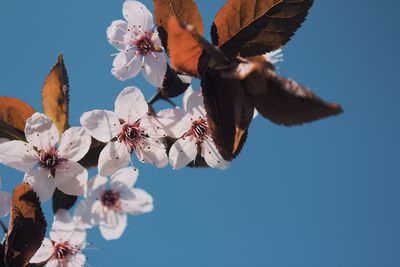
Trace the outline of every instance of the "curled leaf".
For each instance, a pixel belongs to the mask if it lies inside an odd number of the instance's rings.
[[[229,0],[217,14],[214,21],[211,32],[212,39],[214,44],[219,46],[226,54],[233,57],[239,55],[245,57],[263,54],[277,49],[286,44],[305,19],[314,0]]]
[[[47,225],[41,208],[39,199],[29,184],[21,184],[14,189],[12,200],[12,205],[9,228],[5,244],[5,260],[6,266],[17,267],[26,266],[29,261],[40,247],[45,235]]]
[[[66,69],[64,63],[63,57],[64,56],[60,55],[56,63],[52,69],[47,77],[42,89],[42,101],[44,113],[52,119],[56,125],[60,133],[62,133],[70,127],[68,122],[69,118],[69,88],[68,77]]]
[[[160,38],[165,49],[168,51],[168,21],[171,16],[176,18],[180,21],[185,24],[192,25],[201,33],[203,33],[203,24],[202,19],[200,13],[196,4],[193,0],[154,0],[154,9],[155,19]]]
[[[68,210],[73,207],[77,199],[77,196],[69,195],[64,193],[57,188],[56,189],[52,198],[52,203],[53,213],[55,214],[59,209],[63,209]]]
[[[0,138],[6,138],[12,140],[18,139],[19,140],[25,140],[24,131],[26,121],[35,111],[31,106],[20,100],[15,98],[5,97],[0,97]]]
[[[190,85],[192,80],[190,76],[184,74],[180,74],[176,72],[168,65],[167,66],[167,70],[164,79],[163,84],[161,89],[161,93],[163,97],[168,98],[176,97],[186,91],[186,90]]]

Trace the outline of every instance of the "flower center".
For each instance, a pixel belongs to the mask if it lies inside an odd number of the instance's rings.
[[[204,138],[207,132],[208,128],[208,124],[207,120],[201,118],[192,122],[192,125],[188,133],[188,135],[194,136],[197,140],[201,142]]]
[[[109,209],[119,209],[120,203],[120,194],[119,192],[115,190],[109,189],[110,190],[106,190],[101,194],[100,199],[101,202],[103,206]]]
[[[39,156],[39,166],[46,169],[50,170],[51,173],[54,178],[55,174],[55,171],[58,164],[64,160],[65,159],[61,158],[56,147],[53,147],[45,151],[40,151],[38,152]]]
[[[150,51],[154,51],[155,49],[155,47],[151,39],[152,35],[152,32],[147,32],[134,41],[133,40],[133,45],[135,46],[137,50],[141,55],[145,55]]]
[[[79,249],[76,247],[71,246],[68,242],[63,242],[61,243],[56,243],[54,246],[54,252],[53,257],[58,260],[60,261],[64,261],[69,255],[75,255],[78,253]]]
[[[143,130],[141,130],[140,126],[140,122],[135,122],[137,123],[126,123],[121,126],[120,132],[118,136],[118,140],[122,142],[127,146],[130,153],[138,147],[143,139],[147,137]]]

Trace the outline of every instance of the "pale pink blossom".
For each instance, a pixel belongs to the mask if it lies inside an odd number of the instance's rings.
[[[164,76],[166,72],[166,58],[163,52],[161,41],[156,30],[153,31],[153,17],[149,10],[139,1],[126,0],[123,5],[123,15],[126,21],[122,20],[113,21],[107,30],[107,37],[110,43],[120,51],[114,59],[112,73],[115,77],[121,80],[126,80],[135,77],[141,71],[147,81],[156,87],[161,87],[163,82]]]
[[[11,205],[11,194],[8,194],[10,193],[4,191],[0,191],[0,217],[4,217],[5,216],[9,213]],[[0,190],[2,185],[1,182],[1,176],[0,178]]]
[[[49,236],[51,237],[43,239],[42,245],[30,261],[30,263],[41,263],[46,262],[46,267],[77,267],[84,266],[86,261],[86,256],[82,253],[86,246],[86,231],[82,228],[77,227],[75,220],[70,216],[67,210],[60,209],[55,215],[51,230]]]
[[[29,183],[37,194],[42,202],[45,201],[51,197],[56,187],[66,194],[73,195],[84,195],[86,190],[86,186],[88,175],[87,170],[77,162],[86,154],[90,147],[91,143],[91,139],[84,129],[75,127],[68,129],[59,139],[59,133],[55,125],[50,118],[43,114],[35,113],[26,121],[25,132],[25,136],[28,142],[18,141],[11,141],[0,144],[0,163],[4,164],[26,173],[23,181]]]
[[[140,162],[153,164],[158,167],[163,167],[169,163],[164,144],[159,140],[166,135],[156,118],[148,113],[149,109],[148,105],[139,89],[133,86],[124,89],[118,96],[115,102],[115,108],[114,112],[105,110],[94,110],[83,114],[80,120],[83,127],[96,139],[107,144],[101,152],[99,157],[98,168],[100,175],[104,176],[108,176],[114,173],[119,169],[127,166],[130,162],[130,154],[135,152]]]
[[[88,197],[84,200],[80,202],[75,212],[75,216],[86,228],[90,228],[99,224],[100,231],[103,237],[108,240],[118,239],[123,233],[127,225],[127,214],[137,215],[153,211],[153,200],[151,196],[143,190],[138,188],[134,188],[138,175],[138,170],[132,167],[127,167],[119,170],[111,177],[108,183],[108,179],[99,175],[89,180],[89,190]]]
[[[174,169],[179,169],[187,165],[191,162],[195,160],[198,154],[202,156],[208,165],[213,168],[226,169],[230,164],[221,157],[210,134],[208,122],[203,102],[203,97],[201,91],[193,91],[190,87],[185,93],[183,100],[183,109],[178,108],[162,110],[158,114],[163,123],[168,136],[172,137],[177,139],[169,151],[169,161]]]

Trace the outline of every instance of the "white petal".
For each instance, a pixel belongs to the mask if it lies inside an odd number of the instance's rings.
[[[105,143],[110,141],[112,139],[117,136],[120,128],[120,123],[114,112],[109,111],[105,110],[94,110],[89,112],[85,112],[80,119],[81,125],[88,131],[91,136],[100,141]]]
[[[65,267],[81,267],[85,266],[86,258],[86,256],[84,254],[80,253],[77,254],[72,256],[68,259],[68,265]],[[88,266],[90,266],[89,264]]]
[[[48,200],[53,194],[56,187],[55,184],[54,180],[50,175],[48,170],[46,169],[35,169],[25,174],[24,181],[31,185],[34,191],[35,191],[39,198],[42,203]]]
[[[163,126],[165,131],[168,136],[175,138],[179,138],[181,137],[190,129],[191,125],[190,116],[189,116],[181,109],[177,107],[178,108],[172,109],[168,109],[162,110],[157,113],[158,119]]]
[[[31,117],[27,119],[25,129],[25,135],[28,142],[37,148],[46,150],[58,143],[59,137],[59,132],[56,126],[50,118],[43,114],[35,112]]]
[[[80,229],[76,227],[73,233],[68,240],[68,241],[72,246],[80,248],[84,248],[86,245],[86,238],[87,234],[85,229]],[[76,225],[76,222],[75,223]]]
[[[124,41],[124,37],[127,33],[128,23],[122,20],[116,20],[111,23],[111,24],[107,29],[107,38],[111,45],[115,46],[117,49],[121,50],[125,50],[129,47],[129,43],[125,39]]]
[[[153,198],[145,191],[141,189],[137,188],[132,188],[129,192],[125,192],[121,196],[121,206],[124,211],[134,215],[151,212],[153,209]]]
[[[0,163],[2,163],[23,172],[29,172],[34,166],[38,161],[38,155],[30,144],[20,141],[11,141],[0,144]]]
[[[258,111],[256,109],[254,109],[253,118],[254,120],[258,115],[259,114]]]
[[[133,187],[137,180],[139,172],[139,170],[135,168],[131,167],[126,167],[128,168],[123,168],[119,170],[113,175],[111,177],[110,181],[110,185],[112,189],[119,189],[120,187],[131,188]]]
[[[153,52],[149,52],[145,55],[144,64],[142,71],[143,75],[148,82],[155,87],[160,88],[161,88],[163,83],[165,74],[167,69],[166,56],[162,53]]]
[[[141,55],[132,49],[131,51],[125,52],[121,52],[117,54],[113,61],[113,67],[111,71],[114,77],[122,81],[135,77],[140,71],[141,69]]]
[[[109,210],[106,215],[105,221],[100,223],[99,227],[102,235],[106,240],[114,240],[120,238],[124,231],[126,227],[127,223],[127,217],[126,213],[117,213],[112,210]]]
[[[46,263],[45,267],[64,267],[60,261],[56,259],[52,259],[50,260]]]
[[[91,137],[86,130],[80,127],[73,127],[66,130],[62,136],[59,148],[59,152],[62,157],[74,161],[78,161],[84,157],[88,151],[91,145]]]
[[[183,106],[185,111],[190,113],[192,114],[194,118],[192,119],[204,118],[206,117],[206,113],[204,105],[203,98],[201,91],[199,90],[194,91],[190,86],[185,92],[183,99]]]
[[[169,161],[171,165],[174,169],[179,169],[184,167],[189,163],[195,159],[197,155],[197,150],[196,141],[197,140],[192,137],[184,137],[186,138],[181,138],[176,141],[172,146],[169,152]]]
[[[56,169],[56,172],[54,180],[57,188],[65,194],[79,196],[83,196],[87,194],[87,186],[88,174],[87,170],[78,163],[71,161],[67,161],[63,167],[63,169]]]
[[[147,134],[152,138],[161,138],[166,137],[166,132],[163,125],[159,119],[159,118],[148,114],[140,120],[140,128]]]
[[[53,246],[51,240],[47,238],[44,238],[41,245],[39,249],[35,254],[30,260],[30,263],[39,263],[48,260],[53,253]]]
[[[7,192],[0,191],[0,217],[6,216],[9,213],[11,205],[11,194],[10,194]]]
[[[154,165],[159,168],[165,167],[168,163],[168,157],[166,151],[166,150],[163,144],[159,142],[157,143],[151,139],[145,141],[144,146],[139,148],[135,150],[137,156],[139,160],[140,161],[144,163],[149,163]]]
[[[153,17],[149,10],[147,9],[145,5],[138,1],[133,1],[129,0],[124,2],[123,7],[123,16],[134,29],[135,30],[140,31],[142,32],[151,30],[153,27]]]
[[[148,110],[148,105],[142,93],[138,88],[134,86],[130,86],[123,89],[115,101],[115,113],[119,119],[127,120],[129,122],[135,122],[139,119],[143,118],[147,114]]]
[[[91,212],[93,203],[94,203],[93,198],[87,198],[87,199],[80,201],[78,205],[75,210],[74,217],[79,223],[81,227],[88,229],[93,227],[96,223],[94,219],[94,217]]]
[[[99,157],[98,168],[99,174],[106,177],[115,173],[119,169],[125,167],[129,164],[130,160],[130,155],[128,151],[126,146],[122,143],[118,141],[114,142],[109,142],[101,152]]]
[[[52,225],[51,230],[49,234],[51,240],[57,242],[68,241],[70,237],[73,233],[75,230],[75,224],[72,217],[70,215],[68,211],[68,210],[63,209],[59,209],[55,215],[54,214],[54,219]]]
[[[88,182],[88,197],[95,197],[95,198],[99,196],[101,192],[103,192],[106,188],[108,181],[108,179],[107,178],[100,175],[96,175],[95,177],[90,179]]]
[[[229,166],[229,162],[225,161],[220,154],[217,149],[214,142],[213,142],[211,138],[207,137],[203,142],[202,148],[202,155],[208,165],[213,168],[224,169],[228,168]]]

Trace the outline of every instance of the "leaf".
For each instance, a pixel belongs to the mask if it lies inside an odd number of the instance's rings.
[[[18,267],[27,265],[29,261],[40,247],[45,235],[47,225],[40,204],[40,202],[36,194],[32,189],[30,185],[24,183],[15,188],[12,199],[12,205],[9,230],[7,236],[5,248],[5,257],[6,265],[12,267]]]
[[[191,82],[191,77],[183,74],[180,74],[176,72],[168,65],[167,64],[167,69],[162,86],[161,91],[162,96],[166,98],[172,98],[177,96],[181,94],[186,91],[186,89],[190,86]]]
[[[180,21],[185,24],[193,25],[200,33],[204,33],[203,24],[201,16],[195,1],[191,0],[154,0],[154,9],[155,19],[160,38],[164,47],[167,52],[168,50],[168,21],[171,16],[176,17]]]
[[[0,138],[6,138],[12,140],[18,139],[21,140],[25,140],[24,130],[26,121],[35,111],[31,106],[20,100],[15,98],[5,97],[0,97]]]
[[[70,127],[68,122],[69,116],[69,88],[68,77],[66,69],[64,64],[63,55],[59,55],[57,62],[52,69],[47,77],[42,89],[42,100],[44,113],[52,119],[56,125],[60,133],[60,134]]]
[[[228,55],[233,57],[239,55],[245,57],[263,54],[277,49],[286,44],[305,19],[314,0],[229,0],[216,15],[212,28],[211,33],[213,43],[218,46]]]
[[[68,210],[73,207],[77,199],[77,196],[69,195],[64,193],[57,188],[56,189],[52,198],[52,207],[54,215],[59,209],[64,209]]]
[[[168,30],[169,36],[168,41],[169,53],[172,67],[178,71],[183,72],[195,77],[199,77],[203,70],[203,62],[207,61],[204,57],[203,48],[192,34],[192,33],[185,28],[175,17],[170,17],[168,24]]]

